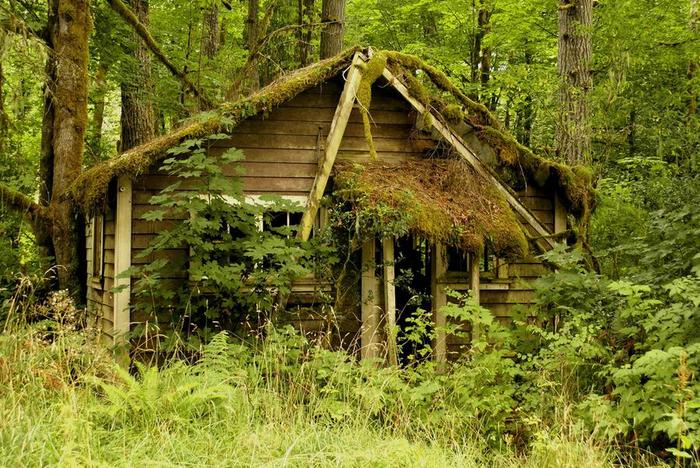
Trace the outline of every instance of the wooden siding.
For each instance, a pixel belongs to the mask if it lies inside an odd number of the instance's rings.
[[[216,155],[232,147],[242,150],[246,159],[236,167],[224,167],[224,174],[232,176],[237,175],[242,167],[242,182],[246,194],[308,195],[314,180],[319,160],[342,89],[342,81],[332,81],[305,92],[271,112],[253,117],[241,123],[232,133],[231,138],[213,141],[210,151]],[[435,142],[414,130],[415,117],[409,105],[394,91],[375,87],[371,110],[372,132],[378,158],[388,162],[397,162],[411,158],[418,158],[435,147]],[[132,264],[141,265],[160,257],[176,260],[185,260],[188,253],[186,249],[173,249],[143,258],[142,252],[157,234],[177,222],[176,217],[167,217],[162,221],[144,221],[141,216],[154,208],[149,204],[150,198],[178,180],[154,168],[136,179],[133,184],[132,231]],[[370,157],[359,110],[354,107],[338,153],[338,160],[361,161]],[[328,318],[309,307],[310,296],[301,283],[294,287],[299,293],[290,300],[299,306],[289,319],[300,328],[309,331],[327,329]],[[356,316],[339,318],[338,330],[349,342],[360,326]],[[175,283],[187,280],[187,272],[168,269],[165,277]],[[195,183],[185,183],[180,186],[184,190],[193,189]]]
[[[545,226],[550,232],[554,233],[554,221],[555,205],[554,194],[546,189],[532,186],[528,186],[527,188],[517,193],[518,197],[522,202]]]
[[[102,279],[92,278],[89,274],[87,280],[87,292],[86,303],[90,321],[108,338],[112,338],[113,319],[114,321],[113,304],[114,296],[112,290],[114,286],[114,242],[115,226],[114,213],[112,209],[108,208],[104,212],[104,240],[103,244],[104,252],[103,257],[104,267]],[[92,224],[92,220],[86,228],[86,248],[87,272],[93,272],[92,264],[93,260],[92,250],[94,245]]]

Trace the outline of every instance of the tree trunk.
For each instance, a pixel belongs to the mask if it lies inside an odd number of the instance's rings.
[[[478,15],[478,26],[481,37],[479,42],[480,48],[480,74],[479,79],[481,87],[481,99],[492,111],[495,106],[495,100],[491,99],[487,99],[487,88],[491,73],[491,61],[492,51],[490,47],[484,45],[484,38],[490,33],[491,29],[490,19],[492,14],[492,9],[482,1]]]
[[[345,0],[323,0],[322,5],[322,15],[321,19],[323,23],[330,23],[325,25],[321,31],[320,38],[320,58],[323,59],[335,56],[343,51],[344,29],[344,20]]]
[[[105,102],[106,94],[106,77],[108,69],[105,59],[101,59],[96,72],[94,81],[93,104],[94,107],[90,131],[88,139],[88,144],[89,154],[85,157],[93,159],[87,162],[89,166],[102,159],[101,151],[102,147],[102,131],[104,119]]]
[[[246,44],[249,54],[253,54],[256,49],[258,39],[259,25],[259,0],[248,0],[248,10],[246,22],[246,28],[245,32],[246,36]],[[259,68],[256,61],[250,68],[248,75],[249,88],[251,92],[257,91],[260,87],[260,83]]]
[[[298,49],[299,61],[301,68],[309,65],[311,57],[311,50],[312,30],[311,26],[304,28],[303,26],[312,24],[314,21],[314,0],[298,0],[298,22],[299,26],[298,37]]]
[[[125,151],[148,141],[155,136],[155,117],[151,100],[152,93],[151,66],[151,61],[148,48],[139,35],[133,32],[133,39],[134,43],[133,54],[135,61],[133,72],[128,74],[127,81],[123,82],[121,86],[122,101],[120,151]],[[143,26],[148,26],[148,0],[131,0],[129,4]]]
[[[490,23],[491,11],[487,9],[483,8],[479,11],[478,20],[479,26],[482,36],[480,56],[481,54],[480,64],[480,79],[481,85],[485,87],[490,79],[491,67],[491,48],[483,45],[483,39],[490,33],[491,27]]]
[[[527,146],[531,145],[532,130],[534,121],[534,112],[532,95],[526,91],[525,98],[524,96],[522,107],[518,109],[516,126],[518,139],[523,145]],[[533,58],[531,52],[526,52],[524,58],[524,62],[528,67],[532,64]]]
[[[204,9],[202,21],[202,54],[209,59],[212,59],[219,50],[220,42],[219,15],[218,0],[213,0],[209,6]]]
[[[560,0],[558,26],[558,72],[560,79],[560,89],[559,93],[560,107],[556,131],[556,146],[558,154],[569,164],[591,164],[591,134],[589,120],[588,93],[592,85],[590,66],[592,54],[592,20],[593,0]]]
[[[88,77],[88,40],[91,23],[89,0],[49,0],[49,28],[55,63],[55,79],[53,83],[53,135],[52,139],[53,163],[50,210],[52,225],[51,234],[58,271],[59,286],[74,292],[79,290],[77,218],[71,202],[65,199],[64,195],[81,170],[87,121]]]

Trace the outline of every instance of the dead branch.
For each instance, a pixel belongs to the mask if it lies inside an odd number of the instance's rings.
[[[127,23],[131,25],[147,46],[160,62],[178,79],[182,82],[186,89],[194,95],[199,100],[200,104],[203,109],[210,109],[214,107],[212,101],[203,94],[187,77],[185,73],[177,68],[176,66],[165,54],[146,27],[141,23],[136,15],[120,0],[107,0],[110,7],[122,17]]]

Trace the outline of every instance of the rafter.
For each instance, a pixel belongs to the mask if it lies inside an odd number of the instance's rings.
[[[301,227],[298,233],[298,237],[303,240],[308,240],[312,230],[321,200],[325,191],[350,115],[355,101],[357,92],[361,79],[360,63],[363,59],[360,53],[356,53],[353,59],[339,103],[336,109],[326,141],[324,153],[315,178],[301,223]]]

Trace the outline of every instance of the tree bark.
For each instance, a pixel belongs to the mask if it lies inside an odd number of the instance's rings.
[[[49,207],[52,224],[51,234],[58,271],[59,287],[75,292],[80,289],[78,270],[78,244],[77,221],[72,204],[64,195],[81,170],[87,121],[88,79],[88,41],[91,24],[90,15],[90,5],[88,0],[50,0],[50,33],[55,63],[55,79],[53,83],[53,136],[52,140],[53,158],[53,169],[51,189],[51,199]]]
[[[523,145],[527,146],[531,145],[532,130],[534,121],[534,105],[532,95],[526,91],[525,98],[524,96],[522,107],[518,109],[516,127],[518,139]],[[533,58],[531,52],[526,52],[524,58],[524,63],[528,66],[532,64]]]
[[[589,117],[588,94],[592,84],[590,66],[592,55],[592,20],[593,0],[560,0],[558,24],[558,72],[560,79],[560,89],[559,93],[560,107],[556,131],[556,146],[559,156],[570,164],[590,164],[592,160],[591,155],[591,135]]]
[[[127,73],[127,81],[122,83],[121,88],[122,107],[121,112],[121,126],[120,151],[125,151],[148,141],[155,136],[155,116],[151,100],[153,89],[151,74],[151,61],[148,49],[145,43],[135,32],[133,35],[134,45],[132,53],[135,60],[134,69]],[[130,6],[136,15],[140,23],[147,27],[148,23],[148,0],[130,0]]]
[[[248,50],[249,56],[256,53],[259,31],[260,27],[259,22],[259,0],[248,0],[248,10],[246,22],[246,28],[245,32],[246,36],[246,46]],[[247,72],[247,77],[250,91],[252,92],[257,91],[260,87],[260,83],[259,68],[256,61],[254,61]]]
[[[332,57],[343,51],[345,12],[345,0],[323,0],[322,5],[322,22],[326,23],[320,34],[320,58],[324,59]]]
[[[486,92],[490,78],[491,72],[491,67],[492,51],[490,47],[484,45],[484,40],[491,30],[491,26],[490,21],[492,13],[491,8],[482,1],[478,15],[478,22],[479,32],[481,37],[479,42],[480,48],[479,52],[480,56],[479,69],[480,67],[479,79],[481,90],[481,99],[492,111],[495,107],[495,103],[494,99],[484,99],[488,96]]]
[[[101,58],[95,76],[94,82],[93,101],[93,111],[88,140],[88,154],[85,156],[93,161],[87,161],[88,166],[97,162],[102,159],[101,151],[102,147],[102,131],[104,119],[104,115],[106,94],[106,79],[108,68],[105,58]]]
[[[302,68],[310,64],[311,57],[311,51],[312,29],[311,24],[314,23],[314,0],[298,0],[299,16],[298,21],[299,25],[298,36],[298,47],[299,63]]]
[[[219,50],[220,42],[219,15],[218,0],[214,0],[203,10],[202,27],[202,54],[209,59],[213,58]]]

